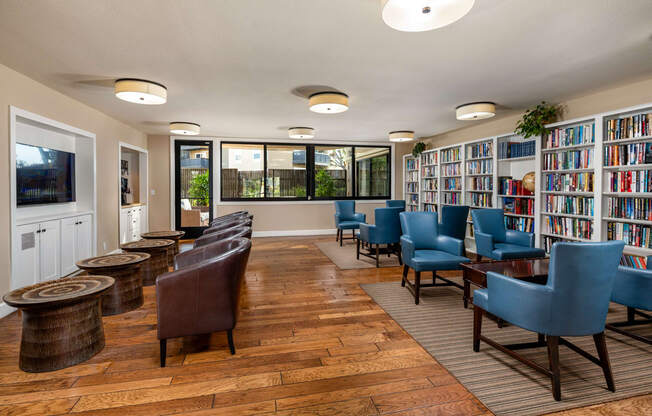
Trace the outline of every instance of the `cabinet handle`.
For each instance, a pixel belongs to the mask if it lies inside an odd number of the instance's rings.
[[[44,229],[43,228],[42,233],[44,233],[48,230]]]
[[[41,230],[37,230],[36,233],[41,233]]]

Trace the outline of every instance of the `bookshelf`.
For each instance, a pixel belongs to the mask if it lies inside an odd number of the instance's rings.
[[[420,198],[421,202],[421,210],[428,212],[437,212],[437,208],[439,200],[439,195],[438,191],[439,187],[439,150],[434,149],[425,151],[420,155],[421,159],[421,194]]]
[[[464,204],[470,206],[469,216],[467,219],[467,239],[474,240],[472,222],[471,210],[476,209],[495,207],[495,203],[494,199],[495,179],[494,171],[495,163],[494,159],[495,155],[495,139],[491,137],[465,143],[463,190],[464,190]]]
[[[462,144],[443,148],[439,149],[440,175],[440,198],[439,203],[442,205],[463,205],[463,161],[464,153]]]
[[[406,211],[419,211],[419,164],[420,166],[419,159],[414,158],[412,155],[405,155],[403,158],[404,186],[404,192],[406,204]]]

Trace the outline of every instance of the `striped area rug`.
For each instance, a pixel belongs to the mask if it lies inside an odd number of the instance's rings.
[[[557,403],[553,398],[549,379],[503,353],[482,342],[478,353],[472,352],[472,336],[473,316],[472,309],[463,309],[461,290],[444,287],[422,289],[420,305],[415,305],[412,295],[396,281],[361,285],[364,290],[396,321],[440,363],[444,366],[469,390],[493,412],[498,415],[536,415],[625,398],[652,392],[652,347],[645,344],[607,330],[607,343],[616,385],[616,393],[608,392],[601,368],[565,347],[560,345],[562,401]],[[503,344],[536,341],[536,334],[509,325],[499,329],[495,322],[485,318],[483,322],[483,334]],[[547,348],[520,350],[524,355],[547,367]],[[570,338],[576,345],[597,356],[592,337]],[[616,322],[626,318],[625,308],[613,303],[607,321]],[[652,327],[648,325],[637,328],[638,333],[647,336],[652,336]]]

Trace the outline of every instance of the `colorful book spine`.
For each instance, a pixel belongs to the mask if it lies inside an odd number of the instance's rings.
[[[451,164],[443,165],[442,168],[442,176],[460,176],[461,174],[460,163],[454,163],[456,164]]]
[[[607,200],[605,216],[612,218],[616,218],[647,221],[652,221],[652,199],[646,198],[635,198],[609,197]]]
[[[581,150],[557,152],[547,153],[543,155],[543,170],[561,170],[584,169],[593,168],[594,149],[590,148]]]
[[[426,191],[436,191],[438,188],[438,180],[436,179],[424,179],[423,190]]]
[[[443,183],[443,190],[461,190],[461,178],[444,178]]]
[[[594,216],[594,201],[593,197],[584,197],[555,195],[545,195],[543,202],[543,208],[544,212],[560,214],[566,214],[590,216]]]
[[[406,170],[410,171],[417,170],[418,168],[418,164],[416,159],[407,159],[406,162]]]
[[[622,254],[620,264],[628,267],[642,269],[647,269],[647,258],[642,256],[634,255],[630,255]]]
[[[547,149],[564,147],[577,145],[594,143],[595,129],[595,123],[591,123],[587,124],[570,127],[552,129],[546,136],[545,148]]]
[[[409,193],[417,193],[418,191],[418,184],[415,182],[407,182],[406,185],[406,192]]]
[[[505,227],[508,229],[527,232],[534,233],[534,220],[530,218],[510,217],[508,215],[505,219]]]
[[[423,193],[423,202],[426,204],[436,204],[437,200],[437,192],[427,191]]]
[[[492,191],[493,187],[493,182],[491,177],[471,177],[469,187],[470,185],[470,190],[485,191]]]
[[[652,130],[650,126],[652,119],[652,113],[643,113],[627,117],[624,117],[613,119],[607,121],[607,129],[606,140],[618,140],[652,136]]]
[[[437,177],[437,166],[424,166],[422,169],[422,176],[425,178],[433,177]]]
[[[648,192],[652,192],[652,170],[634,170],[632,171],[625,171],[607,172],[605,187],[609,192],[635,192],[639,193]]]
[[[472,207],[476,207],[487,208],[492,206],[491,195],[486,193],[473,193],[469,195],[469,199],[470,199],[469,203]]]
[[[584,172],[582,173],[555,173],[545,174],[543,178],[543,190],[546,191],[573,192],[593,192],[594,180],[594,174],[591,172]]]
[[[449,149],[440,151],[440,153],[441,163],[445,163],[459,161],[461,160],[460,148],[451,148],[453,149]]]
[[[483,142],[485,143],[480,143],[467,146],[467,150],[466,157],[467,159],[471,159],[489,157],[493,155],[493,142]]]
[[[437,152],[429,152],[427,153],[423,153],[421,154],[422,160],[423,165],[435,165],[438,163],[437,158]]]
[[[590,220],[553,216],[544,216],[544,222],[545,228],[549,233],[556,234],[560,236],[585,239],[590,239],[592,234],[592,221]]]
[[[638,165],[652,163],[652,143],[633,143],[635,144],[619,145],[611,145],[605,146],[604,153],[604,166],[625,166]]]
[[[533,193],[524,188],[521,180],[515,180],[510,177],[500,177],[498,180],[499,194],[504,195],[527,196],[533,195]]]
[[[524,142],[502,142],[498,144],[498,159],[507,159],[524,157],[533,156],[535,155],[536,145],[535,140],[531,140]]]
[[[467,162],[467,174],[492,174],[493,168],[492,160],[487,159],[481,160],[471,161]]]
[[[652,248],[652,227],[648,225],[644,225],[615,222],[607,222],[607,240],[623,240],[627,245],[646,248]]]
[[[444,192],[442,192],[442,203],[444,204],[455,205],[459,205],[461,202],[461,197],[460,193]]]
[[[534,199],[508,198],[503,198],[503,208],[504,212],[513,214],[522,215],[534,215],[535,203]]]

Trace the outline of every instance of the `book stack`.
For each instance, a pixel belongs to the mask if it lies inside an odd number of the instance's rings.
[[[593,197],[584,197],[557,195],[545,195],[543,201],[543,209],[544,213],[565,214],[589,216],[594,216],[594,201]]]
[[[612,197],[607,198],[606,211],[605,216],[612,218],[616,218],[637,220],[644,221],[652,221],[652,199],[646,198],[625,198]]]
[[[543,155],[543,170],[559,170],[586,169],[593,167],[594,150],[591,148],[582,150],[547,153]]]
[[[422,160],[422,162],[424,166],[428,166],[437,165],[437,157],[438,153],[435,151],[431,152],[425,152],[421,154]]]
[[[444,178],[443,186],[443,190],[461,190],[461,179],[459,178]]]
[[[642,269],[647,269],[647,258],[642,256],[632,255],[628,255],[622,254],[620,264],[628,267]]]
[[[492,174],[492,160],[489,159],[485,160],[467,161],[467,174],[485,174],[489,175]]]
[[[632,224],[628,223],[608,222],[607,225],[607,240],[623,240],[627,245],[648,248],[652,248],[652,238],[651,227],[647,225]]]
[[[406,169],[409,171],[413,171],[417,169],[418,169],[418,167],[416,159],[407,159],[406,162]]]
[[[644,113],[622,118],[623,117],[606,121],[607,129],[606,140],[610,141],[615,140],[635,138],[644,137],[652,135],[650,124],[652,120],[652,113]]]
[[[406,181],[409,182],[418,182],[418,172],[416,171],[408,171],[406,175]]]
[[[422,169],[422,174],[424,178],[429,178],[438,176],[437,175],[437,166],[433,165],[425,165]]]
[[[503,159],[518,158],[523,157],[534,156],[535,154],[536,145],[535,140],[531,140],[524,142],[502,142],[498,144],[498,159]]]
[[[558,237],[548,236],[544,236],[543,239],[542,248],[548,253],[550,252],[552,247],[556,242],[565,241],[564,239]]]
[[[471,159],[491,157],[493,153],[492,149],[493,149],[493,142],[484,142],[482,143],[475,144],[467,146],[467,151],[466,158]]]
[[[442,176],[461,176],[460,165],[461,164],[457,163],[455,164],[451,164],[443,165],[442,168]]]
[[[461,198],[459,193],[442,192],[442,202],[443,204],[454,205],[459,205],[461,202]]]
[[[452,148],[440,151],[440,155],[441,163],[447,163],[451,162],[460,161],[461,157],[460,150],[459,146],[458,147]]]
[[[498,177],[499,193],[501,195],[514,195],[529,196],[534,194],[523,187],[521,180],[515,180],[510,177]]]
[[[604,166],[623,166],[638,165],[652,163],[652,143],[632,143],[634,144],[620,145],[613,145],[605,146],[604,157]]]
[[[574,192],[593,192],[594,176],[594,172],[584,172],[580,173],[555,173],[545,174],[543,178],[543,190],[546,191]]]
[[[534,199],[505,198],[503,200],[503,206],[504,212],[513,214],[522,215],[529,215],[533,216],[534,214],[535,203]]]
[[[549,233],[555,234],[561,237],[566,237],[578,239],[590,239],[592,234],[592,221],[580,219],[554,216],[545,216],[544,222]]]
[[[624,171],[610,172],[607,174],[605,188],[610,192],[635,192],[639,193],[646,192],[652,192],[652,170],[635,170],[633,171]]]
[[[414,194],[418,193],[418,184],[415,182],[407,182],[406,185],[406,193]]]
[[[491,191],[493,182],[491,177],[471,177],[470,180],[470,190],[479,191]]]
[[[491,195],[486,193],[471,193],[470,196],[470,204],[472,207],[483,208],[492,207],[491,200]]]
[[[571,127],[557,128],[550,131],[546,137],[545,147],[546,149],[563,147],[594,143],[594,123],[580,125]]]
[[[505,216],[505,227],[508,229],[533,233],[534,231],[534,219],[530,218],[514,217]]]

